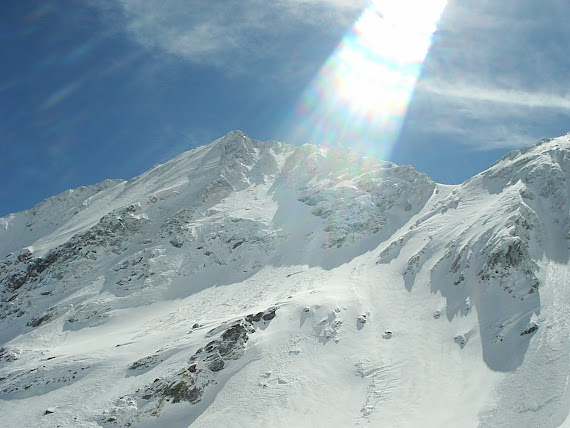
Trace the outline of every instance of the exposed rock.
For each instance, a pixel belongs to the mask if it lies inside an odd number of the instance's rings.
[[[536,322],[531,322],[528,327],[523,330],[520,334],[521,336],[530,334],[534,332],[539,329],[538,324],[534,323]]]

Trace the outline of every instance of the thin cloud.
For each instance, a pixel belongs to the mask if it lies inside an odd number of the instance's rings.
[[[431,82],[422,82],[418,85],[417,90],[428,92],[435,95],[460,99],[483,102],[503,104],[533,108],[549,108],[570,111],[570,95],[564,94],[565,95],[543,92],[531,92],[520,89],[505,89],[489,86],[485,87],[449,82]]]
[[[117,0],[111,7],[109,2],[93,4],[108,12],[105,16],[113,16],[116,20],[119,7],[122,24],[131,38],[149,49],[164,51],[195,64],[219,67],[230,73],[243,73],[261,63],[294,61],[301,65],[304,61],[301,42],[311,37],[336,37],[351,25],[358,14],[368,3],[364,0],[353,1],[345,0],[286,0],[268,2],[264,0],[229,0],[221,2],[173,0],[164,0],[160,2],[151,2],[139,0]]]
[[[570,6],[560,2],[542,3],[539,8],[534,0],[506,0],[499,2],[472,0],[450,1],[441,20],[414,96],[408,132],[425,141],[441,139],[478,150],[511,149],[534,143],[541,138],[565,133],[570,110],[570,77],[566,72],[570,66],[570,57],[565,55],[569,30],[564,18],[570,13]]]
[[[535,0],[506,0],[499,2],[475,0],[449,0],[417,87],[411,109],[416,111],[415,133],[422,131],[426,137],[437,135],[480,150],[520,147],[544,136],[556,135],[559,126],[552,117],[565,118],[570,112],[570,78],[566,72],[570,67],[570,57],[565,54],[569,33],[564,20],[570,10],[559,2],[544,3],[537,7]],[[217,2],[202,0],[165,0],[158,2],[139,0],[98,0],[91,3],[133,40],[150,50],[180,58],[192,64],[218,68],[228,75],[245,74],[259,79],[305,82],[320,66],[316,47],[323,47],[323,39],[332,48],[370,2],[366,0],[227,0]],[[550,129],[542,123],[551,123]]]
[[[570,103],[562,97],[550,94],[536,94],[523,91],[506,91],[497,89],[448,85],[427,87],[423,82],[417,89],[413,108],[407,123],[407,132],[410,138],[425,141],[436,141],[443,139],[476,151],[484,151],[500,149],[514,149],[532,144],[542,138],[560,135],[567,132],[566,123],[561,117],[567,117],[570,112]]]
[[[535,1],[527,0],[504,0],[500,2],[483,2],[479,0],[449,1],[440,24],[440,32],[435,38],[430,55],[424,69],[425,73],[442,81],[461,82],[470,82],[473,86],[506,88],[511,89],[523,88],[530,92],[551,92],[547,86],[557,81],[562,88],[568,81],[565,71],[570,65],[570,58],[563,54],[567,51],[568,27],[565,18],[570,12],[570,6],[562,6],[557,2],[547,2],[538,7]]]

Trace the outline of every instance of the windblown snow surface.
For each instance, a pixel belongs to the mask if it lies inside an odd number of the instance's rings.
[[[64,192],[30,209],[0,219],[0,410],[1,426],[12,427],[285,427],[569,427],[570,336],[569,219],[570,135],[538,142],[535,146],[508,154],[489,169],[458,186],[439,185],[412,168],[360,157],[344,149],[255,141],[237,130],[210,144],[185,153],[129,181],[113,180]]]

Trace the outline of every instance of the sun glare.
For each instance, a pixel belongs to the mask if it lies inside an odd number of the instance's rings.
[[[446,4],[446,0],[376,0],[364,11],[310,84],[304,91],[296,106],[293,124],[293,141],[302,140],[317,144],[343,144],[364,153],[387,159],[397,138],[407,110],[408,105],[428,51],[441,14]]]

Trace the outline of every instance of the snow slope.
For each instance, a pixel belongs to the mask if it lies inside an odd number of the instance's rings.
[[[570,363],[569,215],[570,143],[568,134],[507,155],[489,169],[458,186],[439,185],[410,167],[360,157],[347,150],[255,141],[236,130],[210,144],[185,153],[129,181],[113,180],[65,192],[27,210],[0,219],[0,305],[0,415],[5,426],[176,427],[248,426],[266,423],[274,426],[443,427],[557,427],[568,423]]]

